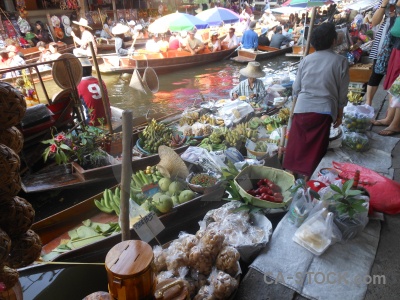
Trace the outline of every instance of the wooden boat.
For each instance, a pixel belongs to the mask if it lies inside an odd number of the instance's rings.
[[[69,239],[68,231],[81,226],[83,221],[89,219],[93,222],[105,223],[112,222],[118,222],[118,216],[114,214],[107,214],[100,211],[94,204],[94,199],[102,199],[102,192],[80,203],[36,223],[31,228],[39,235],[43,245],[42,253],[47,254],[59,246],[62,239]],[[219,207],[226,202],[221,199],[225,190],[225,186],[221,186],[205,194],[199,194],[192,200],[174,207],[172,211],[159,217],[165,228],[156,238],[163,244],[177,237],[179,232],[198,228],[198,221],[202,219],[209,210]],[[106,255],[110,248],[121,241],[121,234],[115,234],[88,245],[77,249],[62,253],[53,259],[56,261],[66,261],[71,260],[75,262],[86,261],[90,261],[90,257],[96,256],[98,260],[99,254]],[[131,239],[139,239],[134,229],[130,229]]]
[[[292,47],[281,49],[276,48],[267,46],[258,46],[258,50],[256,51],[251,51],[253,52],[242,50],[238,50],[238,54],[236,57],[232,57],[231,60],[242,63],[246,63],[252,61],[259,61],[270,58],[278,56],[292,51]]]
[[[165,73],[201,65],[222,60],[231,57],[236,50],[236,48],[226,49],[216,52],[210,52],[207,47],[201,54],[193,55],[185,51],[171,50],[161,53],[138,52],[131,56],[122,57],[114,56],[102,56],[103,63],[99,65],[100,72],[105,74],[112,73],[120,73],[131,72],[138,68],[139,71],[143,71],[148,67],[152,67],[158,74]]]
[[[24,174],[21,178],[22,188],[25,193],[39,192],[79,187],[99,182],[110,180],[115,180],[116,183],[119,178],[121,173],[121,162],[111,157],[109,158],[113,164],[106,166],[85,170],[76,161],[66,165],[50,165],[36,172],[32,172],[28,174]],[[132,158],[132,170],[135,171],[143,169],[149,165],[154,165],[158,163],[161,158],[156,154],[145,156],[141,153],[137,153]],[[136,143],[140,131],[146,123],[145,117],[134,119],[134,131],[132,139],[132,144]],[[177,117],[180,113],[169,115],[158,113],[148,117],[161,121],[170,122],[172,119]],[[174,150],[178,153],[182,153],[188,148],[188,144]],[[122,149],[120,141],[119,149]],[[117,115],[112,115],[117,119]]]
[[[39,59],[41,53],[38,48],[38,47],[34,46],[36,47],[25,48],[27,49],[21,49],[21,53],[23,54],[24,59],[27,64],[34,63]],[[58,41],[57,43],[58,45],[58,52],[62,54],[65,53],[72,53],[73,49],[75,48],[74,44],[67,45],[66,43]]]
[[[301,46],[295,45],[292,48],[292,52],[290,53],[286,53],[286,56],[291,57],[298,57],[300,58],[304,56],[304,51],[306,50],[306,46],[305,45]],[[311,46],[310,45],[309,54],[315,52],[315,48]]]
[[[97,41],[97,52],[98,54],[111,53],[115,53],[115,40],[111,39],[110,40],[106,39],[98,38]],[[134,46],[135,49],[140,49],[144,48],[146,44],[149,39],[147,38],[142,38],[140,39],[136,39]],[[124,45],[125,49],[129,49],[132,45],[133,40],[127,40],[129,41],[124,41]]]

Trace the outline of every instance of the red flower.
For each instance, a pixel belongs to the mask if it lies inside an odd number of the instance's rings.
[[[65,136],[63,134],[59,134],[55,139],[56,142],[61,142],[65,140]]]
[[[56,144],[52,144],[50,147],[50,152],[52,153],[56,153],[57,149],[57,145]]]

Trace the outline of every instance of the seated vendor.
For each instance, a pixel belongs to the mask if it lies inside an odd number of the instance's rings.
[[[265,72],[261,68],[260,63],[256,62],[249,62],[247,66],[239,71],[241,75],[242,75],[248,78],[242,81],[235,87],[230,91],[230,95],[232,99],[236,99],[241,96],[244,96],[252,101],[260,102],[265,99],[266,93],[265,86],[262,80],[256,78],[265,77]]]

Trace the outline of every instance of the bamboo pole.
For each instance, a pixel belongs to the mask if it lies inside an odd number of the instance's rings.
[[[54,37],[56,37],[53,26],[52,26],[51,17],[50,19],[50,14],[48,13],[46,13],[46,16],[48,24],[50,24],[51,26],[48,27],[52,36],[53,36],[53,40],[55,43]]]
[[[304,56],[308,55],[310,49],[311,41],[311,34],[313,30],[315,20],[316,10],[317,7],[313,7],[312,10],[312,14],[310,22],[310,25],[307,38],[306,48],[303,54]]]
[[[132,171],[131,165],[132,161],[132,135],[133,115],[131,110],[124,110],[122,114],[122,132],[123,136],[122,139],[122,159],[121,182],[121,200],[120,206],[121,210],[120,215],[121,227],[121,231],[122,241],[130,240],[129,219],[129,208],[130,186]]]
[[[102,94],[102,98],[103,106],[105,111],[106,119],[108,125],[108,129],[110,134],[113,134],[112,122],[111,121],[110,110],[107,100],[106,102],[106,97],[103,86],[103,82],[101,78],[101,75],[97,61],[96,55],[93,47],[93,43],[89,41],[89,45],[91,50],[93,60],[97,74],[101,93]]]

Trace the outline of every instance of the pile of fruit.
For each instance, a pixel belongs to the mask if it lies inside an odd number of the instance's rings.
[[[192,125],[199,120],[200,116],[199,112],[186,112],[181,118],[179,122],[179,125],[182,126],[186,124],[188,125]]]
[[[370,146],[368,136],[362,133],[352,132],[345,132],[343,136],[343,142],[342,140],[343,145],[349,148],[358,152],[361,152],[369,150]]]
[[[282,196],[280,187],[270,180],[268,179],[261,179],[257,181],[256,185],[257,186],[252,189],[247,190],[246,192],[254,197],[264,200],[277,203],[282,203],[283,201],[283,194]]]
[[[150,123],[139,135],[141,142],[141,147],[146,151],[150,153],[157,153],[159,145],[164,145],[171,146],[172,133],[172,129],[168,127],[163,123],[159,123],[154,118]]]
[[[365,132],[370,124],[370,120],[372,119],[362,116],[364,115],[348,114],[344,114],[343,121],[343,125],[348,131],[357,132]]]
[[[362,97],[361,93],[350,91],[347,96],[349,102],[355,105],[357,105],[361,104],[363,100],[363,95]]]

